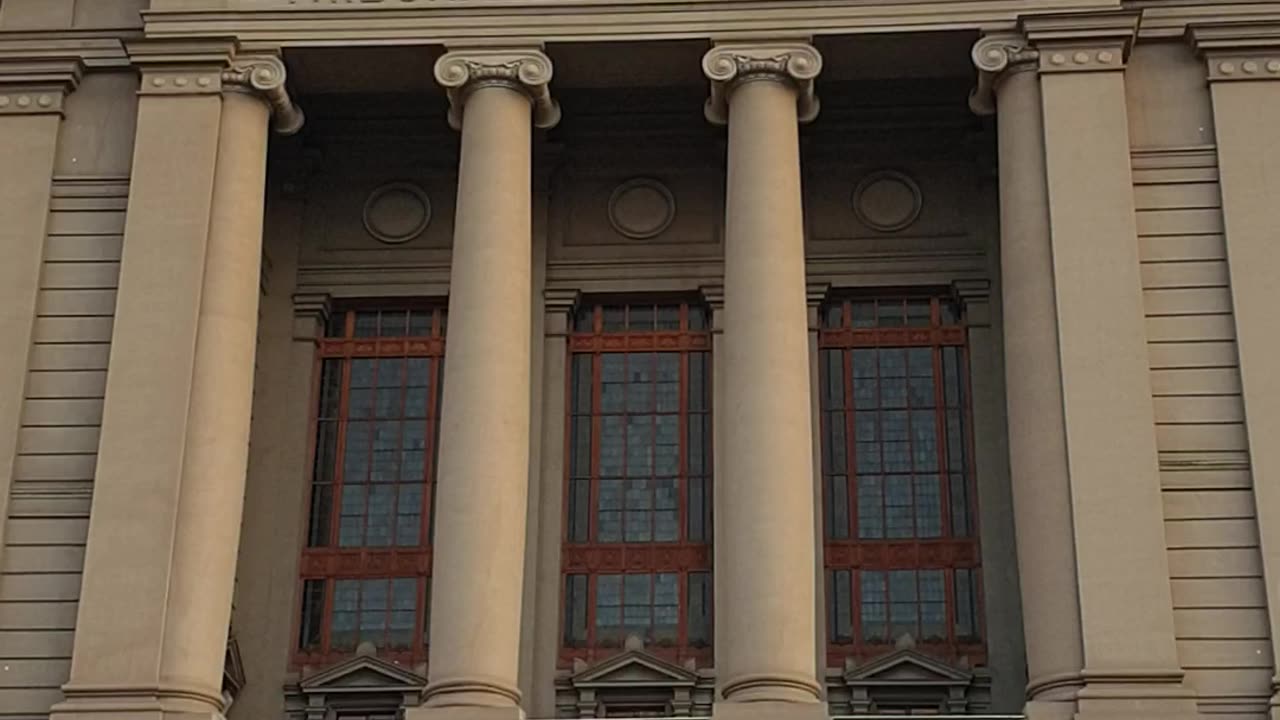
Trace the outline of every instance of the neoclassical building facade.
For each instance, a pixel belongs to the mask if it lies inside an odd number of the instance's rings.
[[[0,386],[0,720],[511,720],[571,717],[779,720],[934,715],[1040,720],[1280,719],[1280,382],[1273,302],[1280,282],[1280,2],[1172,0],[0,0]]]

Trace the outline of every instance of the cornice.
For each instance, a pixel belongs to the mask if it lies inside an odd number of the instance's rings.
[[[1229,81],[1280,80],[1280,19],[1274,22],[1258,23],[1217,23],[1195,24],[1188,27],[1186,35],[1189,42],[1206,61],[1209,81]]]
[[[337,3],[324,0],[210,0],[211,9],[191,9],[192,2],[181,8],[143,10],[148,37],[178,37],[217,34],[235,35],[243,42],[261,41],[280,46],[492,43],[523,44],[535,38],[543,42],[573,42],[758,36],[765,26],[774,37],[1012,28],[1019,16],[1028,12],[1070,12],[1115,9],[1117,0],[935,0],[928,2],[845,0],[639,0],[622,4],[615,0],[469,0],[460,3],[435,0],[374,0],[357,3]]]
[[[703,73],[711,82],[710,94],[705,106],[705,115],[710,122],[721,125],[728,123],[728,97],[739,83],[759,80],[784,82],[795,86],[797,93],[797,113],[800,122],[809,122],[817,117],[820,105],[814,91],[814,80],[822,70],[822,57],[814,47],[806,42],[788,41],[732,42],[718,43],[703,56],[702,65]]]
[[[1137,35],[1142,15],[1141,11],[1122,10],[1096,13],[1061,13],[1026,16],[1019,19],[1019,28],[1031,44],[1039,53],[1039,70],[1043,73],[1101,71],[1119,70],[1123,68]]]
[[[553,73],[552,61],[538,48],[486,48],[452,48],[437,60],[434,70],[436,81],[446,89],[450,104],[449,124],[456,129],[460,129],[466,98],[474,89],[485,86],[500,85],[516,89],[527,94],[533,106],[533,122],[536,127],[547,128],[555,126],[559,121],[561,113],[558,103],[551,97],[549,86]]]
[[[1139,36],[1144,39],[1179,38],[1185,34],[1189,26],[1210,23],[1257,23],[1280,22],[1280,4],[1267,0],[1254,0],[1250,2],[1234,2],[1219,0],[1212,2],[1201,0],[1174,2],[1167,0],[1129,0],[1124,6],[1142,10],[1143,18]]]
[[[109,68],[129,68],[129,59],[124,49],[124,40],[140,38],[141,33],[131,33],[127,35],[78,32],[71,31],[54,33],[26,31],[10,32],[0,32],[0,59],[11,60],[38,60],[74,58],[80,60],[86,69]]]

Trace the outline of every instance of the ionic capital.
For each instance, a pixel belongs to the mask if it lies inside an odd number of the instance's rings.
[[[448,51],[436,61],[434,72],[437,82],[446,89],[450,104],[449,121],[452,127],[460,129],[466,99],[471,92],[480,87],[498,85],[518,90],[528,95],[533,107],[533,124],[540,128],[550,128],[558,123],[561,113],[559,105],[551,96],[549,86],[553,73],[552,61],[540,49],[526,48],[468,48]]]
[[[1236,23],[1194,24],[1188,27],[1187,37],[1194,47],[1206,60],[1208,80],[1216,81],[1280,80],[1280,23]]]
[[[976,42],[971,52],[971,59],[978,71],[977,84],[970,94],[968,107],[976,114],[986,116],[996,113],[995,89],[1001,77],[1006,73],[1030,70],[1035,70],[1039,54],[1030,44],[1026,37],[1019,33],[1008,32],[988,34]]]
[[[286,88],[287,71],[283,62],[275,55],[237,56],[232,62],[231,67],[222,73],[222,83],[226,90],[246,92],[260,96],[272,109],[274,130],[283,135],[292,135],[300,130],[305,121],[304,113],[293,101]]]
[[[788,83],[797,89],[797,109],[800,122],[809,122],[816,118],[820,105],[814,90],[814,80],[822,70],[822,57],[816,49],[808,43],[791,41],[787,42],[733,42],[717,43],[702,59],[703,72],[711,82],[710,96],[705,104],[705,115],[711,123],[724,125],[728,120],[728,99],[734,88],[744,82],[764,80]]]

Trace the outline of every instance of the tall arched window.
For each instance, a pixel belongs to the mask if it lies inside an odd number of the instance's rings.
[[[571,336],[563,557],[564,578],[562,660],[599,658],[619,651],[631,634],[641,639],[647,651],[673,659],[697,656],[709,659],[711,640],[711,343],[707,312],[701,305],[676,301],[584,304],[575,314]]]
[[[981,578],[975,517],[966,334],[957,306],[943,297],[901,296],[839,299],[824,305],[819,339],[828,655],[834,664],[848,657],[866,658],[885,653],[907,636],[920,651],[976,665],[986,660],[979,610]]]
[[[357,307],[335,312],[319,345],[314,449],[307,542],[301,557],[301,605],[295,661],[301,664],[327,664],[352,654],[360,643],[371,642],[385,658],[412,661],[425,660],[430,567],[431,518],[446,315],[442,307],[420,306]]]

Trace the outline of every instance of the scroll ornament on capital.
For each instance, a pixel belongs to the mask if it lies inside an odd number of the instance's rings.
[[[817,117],[821,105],[814,91],[814,81],[822,69],[822,57],[815,48],[806,43],[778,43],[766,44],[727,43],[717,45],[705,54],[702,60],[703,73],[711,80],[711,91],[705,107],[705,116],[713,124],[726,124],[728,119],[728,97],[738,83],[756,80],[770,80],[792,83],[797,89],[798,118],[800,122],[809,122]]]
[[[1002,74],[1013,69],[1034,69],[1034,63],[1039,57],[1039,52],[1032,48],[1024,37],[1018,34],[989,34],[976,42],[971,51],[971,59],[978,71],[977,85],[970,93],[969,102],[970,110],[979,115],[992,115],[996,113],[995,85]]]
[[[224,89],[247,91],[260,96],[271,106],[274,130],[283,135],[293,135],[300,130],[305,121],[305,117],[301,109],[293,102],[286,89],[287,72],[283,62],[275,56],[237,58],[228,69],[223,72],[222,80]]]
[[[445,88],[450,102],[449,123],[455,129],[461,129],[463,112],[467,97],[476,88],[495,85],[510,87],[527,94],[533,107],[533,125],[544,129],[553,127],[560,121],[561,113],[559,105],[551,96],[549,86],[553,73],[552,61],[540,50],[502,49],[451,50],[437,60],[434,71],[437,82]]]

